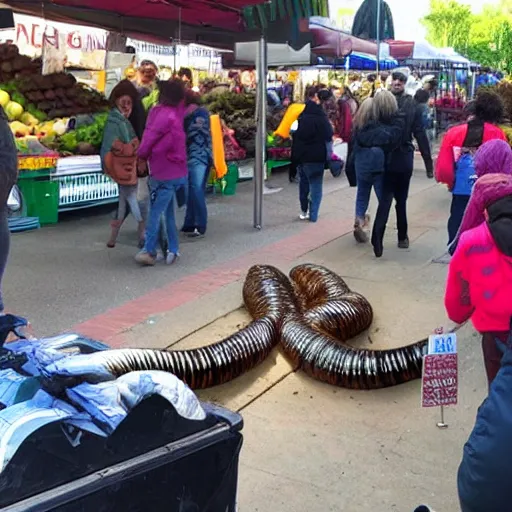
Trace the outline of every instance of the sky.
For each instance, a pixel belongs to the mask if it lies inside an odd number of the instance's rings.
[[[428,13],[430,0],[386,0],[392,12],[395,28],[395,38],[403,40],[416,41],[421,40],[425,38],[425,30],[419,20]],[[330,0],[330,11],[332,19],[336,19],[336,14],[340,8],[353,9],[354,12],[358,9],[363,0]],[[498,3],[498,0],[461,0],[461,2],[471,6],[474,12],[478,12],[484,4],[489,4]],[[412,10],[412,4],[415,4]]]

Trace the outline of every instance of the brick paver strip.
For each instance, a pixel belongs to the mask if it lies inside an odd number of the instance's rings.
[[[261,263],[270,263],[277,266],[285,265],[349,232],[352,228],[352,222],[347,220],[324,219],[314,224],[309,224],[297,234],[246,253],[238,257],[210,267],[194,274],[187,276],[105,312],[75,326],[71,330],[107,343],[114,347],[122,345],[121,333],[143,322],[151,315],[162,314],[217,290],[242,278],[250,266]]]

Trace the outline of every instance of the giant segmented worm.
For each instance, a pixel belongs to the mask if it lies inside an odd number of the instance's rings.
[[[249,270],[243,289],[244,304],[253,318],[252,323],[235,334],[217,343],[196,349],[183,351],[138,349],[124,349],[100,352],[85,356],[73,356],[71,365],[64,363],[62,375],[92,378],[100,372],[114,378],[131,371],[146,370],[160,370],[172,372],[195,390],[225,383],[250,370],[263,361],[280,341],[286,355],[307,374],[319,380],[338,386],[355,389],[376,389],[403,383],[421,376],[423,341],[401,348],[386,350],[359,349],[348,346],[345,342],[367,329],[373,320],[373,312],[370,304],[363,296],[351,291],[343,279],[324,267],[308,264],[295,267],[290,273],[291,281],[278,269],[267,265],[256,265]]]

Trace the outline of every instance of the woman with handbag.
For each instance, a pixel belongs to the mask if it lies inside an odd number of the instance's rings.
[[[105,127],[101,150],[101,156],[104,172],[112,178],[119,186],[119,205],[116,219],[111,222],[112,233],[106,247],[111,248],[115,247],[118,235],[129,209],[138,223],[139,244],[143,244],[145,230],[145,226],[137,197],[137,191],[138,177],[145,172],[145,163],[137,159],[137,151],[144,122],[143,111],[136,88],[129,80],[123,80],[114,87],[110,96],[111,110]]]

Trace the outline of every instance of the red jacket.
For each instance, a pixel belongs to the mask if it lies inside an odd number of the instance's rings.
[[[479,226],[463,233],[458,244],[457,249],[450,262],[445,297],[445,308],[450,319],[459,324],[471,318],[475,329],[480,332],[507,332],[510,328],[510,320],[512,316],[512,258],[500,252],[492,236],[488,225],[485,221]]]
[[[447,131],[443,138],[436,164],[435,175],[437,181],[446,184],[450,190],[453,188],[455,180],[455,167],[454,148],[463,146],[467,134],[468,128],[468,124],[462,124],[453,127]],[[485,122],[484,131],[482,144],[491,140],[498,139],[507,141],[506,137],[503,131],[499,127]]]

